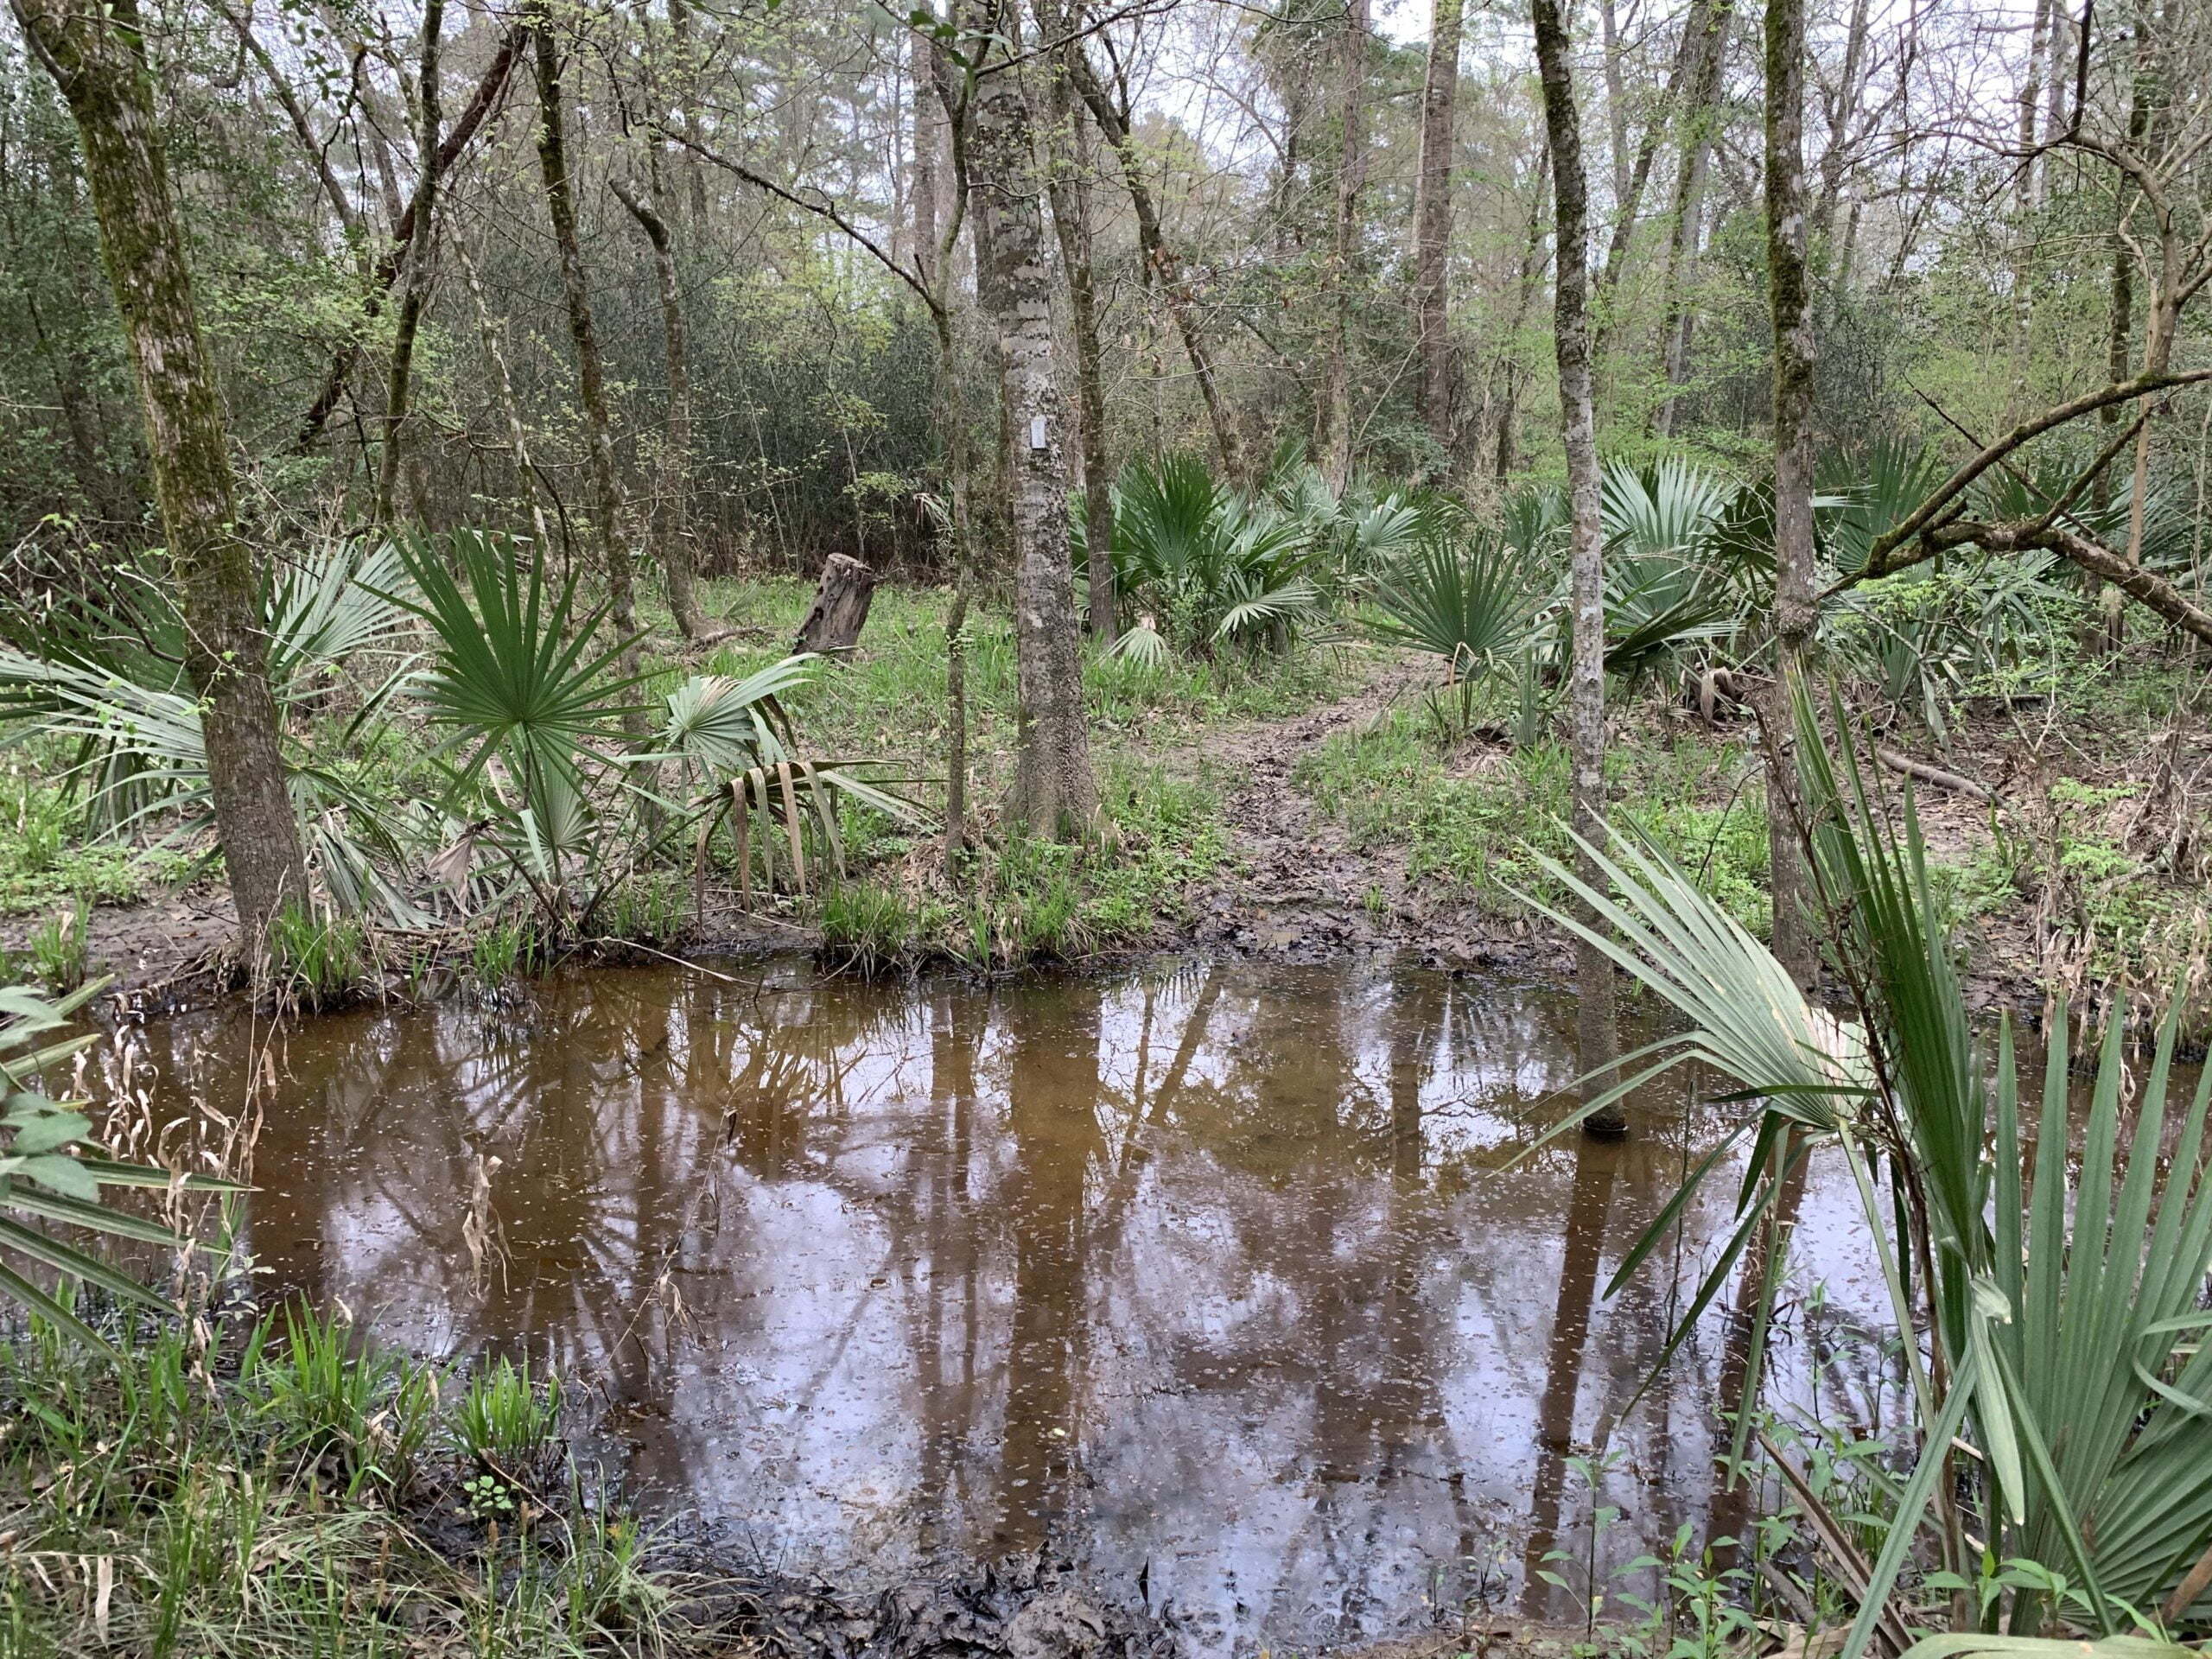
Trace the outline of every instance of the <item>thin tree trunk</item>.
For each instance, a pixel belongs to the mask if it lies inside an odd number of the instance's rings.
[[[138,380],[156,493],[185,626],[185,671],[200,702],[200,719],[215,823],[245,940],[250,950],[280,907],[308,903],[307,877],[282,760],[280,716],[267,676],[260,577],[252,549],[234,524],[234,483],[220,396],[197,323],[191,279],[159,128],[136,0],[12,0],[27,40],[54,78],[77,124],[113,295]]]
[[[452,168],[463,149],[499,104],[514,63],[524,45],[528,30],[519,26],[509,30],[467,107],[440,147],[436,165],[442,175]],[[357,334],[335,352],[321,391],[302,419],[301,429],[293,441],[293,452],[302,454],[314,446],[344,395],[346,383],[364,343]],[[410,212],[401,212],[390,245],[378,263],[363,308],[365,319],[372,319],[380,314],[383,298],[397,278],[418,226]]]
[[[1595,438],[1588,314],[1587,190],[1567,25],[1558,0],[1532,0],[1533,21],[1554,179],[1555,351],[1571,509],[1572,662],[1570,673],[1572,827],[1586,845],[1578,856],[1578,870],[1586,885],[1603,892],[1606,880],[1594,856],[1606,835],[1605,668],[1605,614],[1599,470]],[[1618,1030],[1611,964],[1603,950],[1587,941],[1577,941],[1578,1039],[1580,1064],[1592,1094],[1610,1086],[1618,1054]],[[1626,1117],[1617,1103],[1586,1121],[1593,1133],[1624,1134]],[[1601,925],[1593,911],[1584,918],[1592,926]]]
[[[2107,365],[2110,384],[2118,385],[2132,377],[2135,255],[2130,243],[2129,218],[2135,192],[2125,181],[2116,180],[2115,219],[2110,237],[2111,268]],[[2105,653],[2117,652],[2124,643],[2126,629],[2125,595],[2118,586],[2100,582],[2094,584],[2099,613],[2097,641]],[[2131,78],[2127,149],[2139,153],[2149,130],[2151,105],[2140,35],[2133,41],[2135,60]],[[2101,469],[2093,484],[2093,501],[2101,512],[2110,507],[2109,469]],[[2108,405],[2100,412],[2101,425],[2117,428],[2125,412],[2117,405]]]
[[[422,228],[408,265],[389,367],[385,429],[372,518],[378,526],[391,523],[410,394],[412,359],[422,315],[429,294],[435,244],[435,221],[440,179],[440,59],[444,0],[425,0],[418,85],[418,174],[408,214]]]
[[[2013,423],[2026,409],[2032,343],[2034,221],[2043,163],[2031,155],[2037,138],[2044,51],[2057,0],[2037,0],[2029,55],[2017,103],[2017,145],[2024,156],[2015,184],[2012,246],[2012,388],[2006,423]]]
[[[608,621],[622,646],[620,665],[626,678],[639,672],[634,601],[629,552],[623,540],[623,501],[615,469],[603,366],[578,238],[573,188],[567,159],[561,88],[562,67],[547,14],[540,5],[531,26],[540,117],[537,142],[545,198],[558,259],[563,290],[578,364],[579,397],[586,429],[588,470],[592,489],[594,542],[608,598]],[[646,729],[642,709],[625,715],[625,727],[634,737]]]
[[[1688,380],[1694,315],[1685,298],[1696,264],[1704,193],[1716,119],[1715,106],[1724,71],[1726,35],[1732,18],[1732,0],[1693,0],[1685,24],[1684,50],[1696,53],[1689,61],[1684,94],[1677,107],[1685,122],[1670,216],[1670,236],[1663,276],[1664,311],[1661,335],[1667,395],[1655,417],[1655,429],[1661,436],[1672,436],[1680,414],[1680,390]]]
[[[1066,512],[1066,461],[1058,429],[1050,268],[1045,246],[1033,115],[1019,66],[1003,62],[982,79],[973,102],[968,150],[969,179],[988,247],[988,280],[980,284],[983,309],[995,335],[1002,409],[1011,443],[1008,461],[1015,566],[1014,606],[1017,653],[1017,730],[1014,779],[1006,815],[1010,824],[1055,837],[1083,833],[1095,819],[1098,798],[1088,752]],[[995,4],[982,34],[1013,40],[1019,24]]]
[[[1763,720],[1769,815],[1773,955],[1801,987],[1813,983],[1815,963],[1796,821],[1798,782],[1793,745],[1793,694],[1815,632],[1813,409],[1815,392],[1815,346],[1808,263],[1803,156],[1805,19],[1802,0],[1767,0],[1764,24],[1764,186],[1774,360],[1773,398],[1776,550],[1774,619],[1776,663]]]
[[[1351,405],[1351,317],[1356,298],[1354,269],[1358,261],[1359,203],[1366,174],[1365,88],[1369,19],[1369,0],[1349,0],[1341,41],[1339,103],[1341,141],[1338,172],[1333,236],[1329,266],[1331,328],[1319,443],[1330,483],[1339,493],[1347,486],[1351,471],[1354,435]]]
[[[1081,162],[1080,121],[1065,49],[1056,54],[1052,73],[1051,118],[1046,148],[1050,201],[1069,294],[1071,326],[1076,353],[1078,428],[1084,494],[1087,557],[1088,630],[1109,647],[1119,636],[1119,622],[1110,552],[1113,511],[1092,249],[1090,180]],[[1068,33],[1068,18],[1052,0],[1036,6],[1040,30],[1048,39]]]
[[[1440,454],[1449,454],[1454,425],[1452,359],[1448,324],[1448,263],[1452,223],[1451,192],[1459,56],[1462,46],[1465,0],[1433,0],[1421,118],[1421,140],[1414,213],[1414,308],[1420,356],[1419,407],[1425,424]]]
[[[1598,10],[1600,29],[1601,71],[1606,98],[1606,116],[1609,140],[1607,156],[1616,208],[1627,199],[1629,182],[1629,122],[1622,67],[1623,53],[1613,0],[1599,0]]]
[[[1521,367],[1515,354],[1524,321],[1532,308],[1546,264],[1547,222],[1550,203],[1550,150],[1548,135],[1539,148],[1527,240],[1518,275],[1511,326],[1506,333],[1507,350],[1500,360],[1503,385],[1496,416],[1495,448],[1495,477],[1501,485],[1509,480],[1517,464],[1517,397]]]
[[[666,429],[660,467],[658,550],[673,618],[685,639],[701,645],[727,636],[728,630],[711,624],[700,609],[689,529],[689,466],[692,443],[692,401],[688,365],[687,332],[669,226],[653,205],[617,180],[613,191],[639,225],[651,245],[663,323],[667,380]]]
[[[507,429],[513,461],[531,519],[536,552],[543,559],[553,548],[529,451],[526,429],[506,356],[474,262],[468,251],[465,237],[457,234],[452,242],[455,257],[470,295],[486,355],[493,368],[494,396]]]
[[[934,285],[939,253],[940,175],[944,162],[944,110],[938,96],[922,96],[922,89],[937,87],[935,59],[942,53],[942,46],[927,29],[913,30],[910,45],[910,66],[918,90],[912,104],[912,140],[914,175],[909,197],[916,267],[925,285]]]
[[[1069,43],[1065,60],[1076,87],[1118,160],[1136,221],[1141,254],[1154,276],[1179,334],[1209,418],[1225,470],[1233,482],[1246,482],[1249,475],[1242,444],[1218,389],[1215,368],[1196,316],[1196,300],[1180,262],[1165,239],[1155,203],[1143,172],[1142,159],[1125,118],[1098,79],[1079,41]]]

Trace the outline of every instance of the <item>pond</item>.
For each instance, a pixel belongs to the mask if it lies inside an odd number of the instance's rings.
[[[615,1466],[651,1509],[783,1568],[869,1586],[953,1563],[1048,1548],[1172,1624],[1195,1651],[1232,1653],[1389,1635],[1500,1602],[1557,1618],[1576,1604],[1536,1576],[1553,1550],[1574,1586],[1675,1535],[1740,1528],[1744,1497],[1715,1490],[1742,1331],[1724,1296],[1656,1384],[1639,1395],[1675,1314],[1727,1236],[1732,1183],[1716,1181],[1644,1272],[1610,1299],[1605,1283],[1719,1128],[1690,1077],[1644,1091],[1622,1143],[1568,1136],[1522,1162],[1573,1075],[1570,996],[1375,962],[1305,968],[1198,960],[1107,977],[884,985],[823,976],[796,959],[715,970],[604,969],[555,976],[493,1001],[353,1012],[271,1030],[238,1015],[175,1020],[130,1035],[133,1082],[170,1112],[188,1090],[216,1112],[262,1111],[246,1243],[274,1287],[342,1305],[383,1340],[434,1355],[519,1351],[556,1364],[591,1397],[589,1452]],[[1873,1305],[1843,1182],[1818,1169],[1794,1203],[1797,1284],[1779,1386],[1846,1415],[1881,1409],[1863,1344],[1819,1338]],[[1592,1535],[1592,1484],[1619,1517]]]

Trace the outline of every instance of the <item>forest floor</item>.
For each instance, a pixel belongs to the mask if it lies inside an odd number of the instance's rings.
[[[850,875],[827,900],[741,901],[725,874],[687,933],[645,948],[725,953],[835,944],[874,929],[887,960],[944,950],[982,967],[1027,959],[1095,960],[1185,945],[1297,960],[1391,949],[1443,969],[1557,977],[1572,965],[1565,936],[1525,903],[1563,896],[1535,855],[1566,856],[1567,757],[1548,729],[1517,745],[1508,698],[1491,696],[1457,731],[1432,660],[1340,644],[1257,663],[1177,661],[1158,670],[1087,652],[1086,683],[1111,833],[1103,851],[988,874],[982,900],[944,887],[931,837],[879,823],[849,835]],[[1892,750],[1986,787],[1991,797],[1922,781],[1913,790],[1939,893],[1965,938],[1969,988],[1980,1002],[2038,1011],[2054,989],[2081,1001],[2115,979],[2144,1007],[2183,985],[2201,1009],[2212,988],[2212,917],[2204,887],[2212,856],[2212,734],[2194,711],[2204,676],[2146,646],[2069,674],[2051,696],[1962,700],[1942,728],[1893,718],[1883,740]],[[1747,719],[1707,720],[1657,690],[1646,690],[1614,715],[1608,772],[1617,819],[1677,860],[1755,932],[1765,929],[1766,824],[1755,732]],[[31,868],[23,839],[0,831],[1,948],[35,968],[36,935],[86,893],[88,965],[142,991],[188,983],[235,931],[219,882],[176,880],[181,859],[124,868],[109,849],[70,846]],[[886,586],[857,660],[826,672],[792,702],[802,739],[821,753],[879,755],[918,777],[937,769],[945,738],[941,593]],[[655,670],[747,673],[779,657],[810,596],[804,583],[783,579],[712,584],[714,608],[745,630],[707,651],[688,648],[664,626],[652,641]],[[973,793],[987,834],[1013,746],[1013,647],[1005,618],[986,614],[969,643]]]

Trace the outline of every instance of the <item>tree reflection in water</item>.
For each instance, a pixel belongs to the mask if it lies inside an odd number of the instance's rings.
[[[1572,1070],[1569,1005],[1545,994],[1401,968],[1183,964],[1116,979],[869,987],[777,963],[737,984],[678,972],[603,970],[540,981],[494,1006],[361,1012],[295,1027],[281,1041],[250,1240],[280,1284],[343,1302],[390,1341],[441,1354],[522,1346],[564,1365],[596,1402],[599,1444],[671,1508],[741,1532],[785,1565],[883,1578],[935,1560],[1053,1546],[1148,1592],[1205,1644],[1338,1639],[1402,1628],[1479,1588],[1497,1594],[1548,1548],[1583,1548],[1590,1497],[1564,1475],[1569,1452],[1603,1441],[1615,1456],[1605,1495],[1628,1519],[1603,1548],[1618,1560],[1711,1502],[1712,1392],[1725,1316],[1632,1414],[1621,1414],[1657,1354],[1668,1313],[1663,1275],[1606,1301],[1602,1282],[1713,1127],[1675,1095],[1637,1102],[1637,1136],[1621,1147],[1563,1141],[1500,1173],[1548,1125]],[[244,1096],[244,1032],[178,1021],[151,1034],[170,1088]],[[505,1268],[475,1272],[464,1230],[482,1158]],[[1692,1276],[1723,1233],[1723,1215],[1689,1212],[1677,1258]],[[1815,1172],[1801,1202],[1801,1236],[1845,1200]]]

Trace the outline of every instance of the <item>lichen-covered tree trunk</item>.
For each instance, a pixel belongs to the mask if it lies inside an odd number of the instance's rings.
[[[1329,346],[1318,443],[1332,486],[1342,493],[1351,479],[1355,435],[1351,404],[1351,317],[1356,297],[1354,270],[1358,257],[1359,204],[1366,174],[1365,74],[1369,24],[1369,0],[1349,0],[1340,46],[1339,122],[1341,138],[1337,181],[1335,219],[1328,273],[1330,310]]]
[[[1447,320],[1447,265],[1451,230],[1451,176],[1455,134],[1456,101],[1464,20],[1464,0],[1433,0],[1431,32],[1423,88],[1414,221],[1414,307],[1419,351],[1418,400],[1423,421],[1440,451],[1449,454],[1453,429],[1452,365]]]
[[[979,284],[987,321],[995,340],[1005,425],[1011,440],[1007,464],[1015,569],[1014,601],[1018,664],[1016,770],[1006,812],[1009,823],[1052,836],[1081,833],[1094,819],[1097,804],[1084,709],[1066,508],[1067,468],[1058,416],[1052,296],[1031,105],[1020,67],[1002,62],[982,79],[974,100],[967,154],[969,186],[985,230],[990,279]],[[991,15],[977,31],[1012,40],[1017,30],[1010,19]]]
[[[1079,115],[1065,48],[1053,55],[1047,151],[1050,200],[1068,290],[1071,330],[1076,353],[1078,429],[1083,467],[1087,546],[1088,625],[1093,635],[1109,647],[1119,635],[1117,603],[1110,553],[1113,509],[1104,398],[1104,382],[1092,257],[1090,181],[1082,164]],[[1036,8],[1040,29],[1052,38],[1067,35],[1071,21],[1055,0],[1040,0]]]
[[[1588,298],[1587,188],[1567,23],[1557,0],[1533,0],[1532,12],[1553,176],[1554,211],[1554,344],[1569,492],[1573,653],[1570,671],[1572,825],[1586,846],[1577,859],[1585,883],[1603,892],[1606,880],[1590,849],[1602,846],[1606,831],[1604,537],[1592,400]],[[1579,1062],[1593,1092],[1608,1085],[1618,1052],[1618,1027],[1611,963],[1603,950],[1586,940],[1577,945]],[[1614,1105],[1586,1120],[1592,1132],[1618,1134],[1625,1130],[1625,1116]],[[1592,912],[1584,918],[1592,926],[1603,925]]]
[[[689,526],[689,474],[692,440],[692,402],[689,373],[688,333],[668,222],[651,201],[616,180],[613,191],[638,222],[651,246],[662,317],[668,391],[664,447],[660,465],[657,547],[673,618],[685,639],[698,645],[725,637],[729,630],[710,624],[699,606]]]
[[[72,111],[80,137],[110,278],[141,392],[156,493],[186,630],[184,669],[198,696],[213,813],[240,923],[250,945],[280,906],[307,901],[306,874],[281,757],[279,715],[267,677],[259,575],[252,550],[234,523],[234,487],[224,413],[201,336],[134,0],[13,0],[17,17]]]
[[[586,429],[588,472],[591,486],[594,536],[608,601],[608,620],[618,639],[625,642],[620,662],[625,677],[637,676],[639,667],[631,562],[622,528],[623,502],[615,467],[603,365],[578,238],[572,181],[567,159],[561,83],[562,67],[550,19],[541,7],[533,12],[531,27],[541,120],[537,142],[542,178],[578,368],[578,397]],[[625,728],[636,736],[645,729],[642,709],[625,715]]]
[[[1763,715],[1769,817],[1773,955],[1801,986],[1813,982],[1815,961],[1795,812],[1798,781],[1793,747],[1792,695],[1815,632],[1813,410],[1815,351],[1808,272],[1803,156],[1805,22],[1803,0],[1768,0],[1764,22],[1764,188],[1774,360],[1773,397],[1776,551],[1773,627],[1776,660]]]
[[[1684,26],[1685,90],[1676,109],[1683,122],[1670,214],[1669,243],[1662,280],[1664,307],[1661,346],[1667,394],[1655,416],[1654,429],[1662,435],[1671,435],[1679,416],[1680,389],[1687,379],[1694,313],[1684,299],[1698,256],[1699,228],[1714,130],[1718,123],[1716,104],[1724,68],[1726,33],[1732,16],[1732,0],[1693,0]]]

